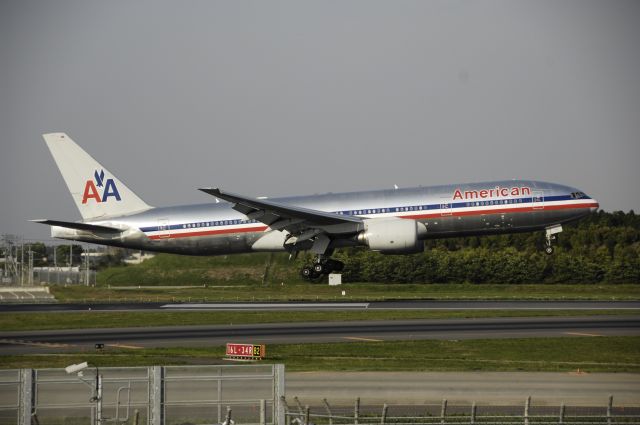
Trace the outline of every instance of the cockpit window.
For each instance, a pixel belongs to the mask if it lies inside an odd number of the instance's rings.
[[[574,199],[582,199],[587,198],[587,195],[585,193],[581,192],[572,192],[570,196]]]

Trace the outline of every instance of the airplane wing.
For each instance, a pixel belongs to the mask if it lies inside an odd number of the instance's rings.
[[[314,240],[312,252],[323,253],[327,249],[332,238],[354,234],[363,229],[363,220],[358,217],[341,215],[334,213],[278,203],[267,200],[251,198],[221,190],[217,188],[200,188],[201,191],[234,204],[232,208],[244,214],[249,218],[257,220],[267,225],[273,230],[285,230],[292,235],[291,242],[300,243],[312,239]]]

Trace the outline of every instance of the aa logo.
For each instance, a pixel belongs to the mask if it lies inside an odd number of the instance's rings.
[[[104,179],[105,174],[103,169],[98,173],[97,169],[94,173],[95,184],[93,180],[86,180],[82,201],[82,204],[86,204],[88,200],[93,199],[98,203],[108,201],[109,197],[113,197],[119,202],[121,198],[117,188],[112,178]],[[98,188],[102,188],[102,196],[99,191]]]

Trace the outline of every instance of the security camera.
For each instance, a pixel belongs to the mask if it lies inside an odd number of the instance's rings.
[[[67,374],[70,374],[81,371],[88,367],[88,363],[87,362],[83,362],[83,363],[76,364],[72,364],[72,365],[66,367],[65,370]]]

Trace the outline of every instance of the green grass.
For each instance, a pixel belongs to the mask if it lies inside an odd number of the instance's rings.
[[[267,345],[267,363],[284,363],[288,371],[529,371],[543,371],[566,372],[579,370],[587,372],[640,372],[640,337],[576,337],[568,338],[481,339],[475,340],[435,340],[413,341]],[[8,356],[0,356],[0,368],[30,368],[63,367],[71,363],[87,361],[95,367],[155,365],[218,364],[224,355],[224,347],[204,348],[166,348],[127,350],[107,350],[103,353],[87,352],[68,354]]]
[[[406,310],[363,310],[361,311],[286,311],[278,312],[218,312],[214,311],[184,312],[167,311],[155,312],[104,312],[100,311],[40,313],[35,312],[15,313],[0,313],[0,328],[4,331],[18,331],[64,329],[108,328],[162,326],[211,325],[271,323],[315,322],[324,321],[437,319],[507,317],[574,316],[599,315],[640,315],[640,310],[472,310],[450,311]]]
[[[114,287],[51,286],[51,291],[59,302],[213,302],[236,301],[346,301],[423,300],[640,300],[640,285],[632,284],[540,284],[536,285],[498,284],[363,284],[352,283],[336,287],[303,283],[289,283],[281,285],[267,285],[249,284],[241,282],[229,282],[224,287],[214,286],[195,288],[157,288],[125,289]],[[347,292],[343,297],[342,291]]]
[[[348,344],[300,344],[267,348],[267,352],[275,362],[284,362],[290,371],[320,370],[421,371],[569,371],[578,369],[594,372],[640,372],[640,337],[586,337],[580,338],[491,339],[453,341],[429,340],[420,341],[368,342]]]
[[[271,263],[269,270],[269,280],[273,282],[299,280],[296,263],[288,260],[288,254],[253,253],[224,256],[186,256],[166,254],[158,254],[153,258],[136,265],[110,267],[99,272],[97,277],[99,285],[179,285],[226,284],[238,282],[262,283],[267,264]]]

